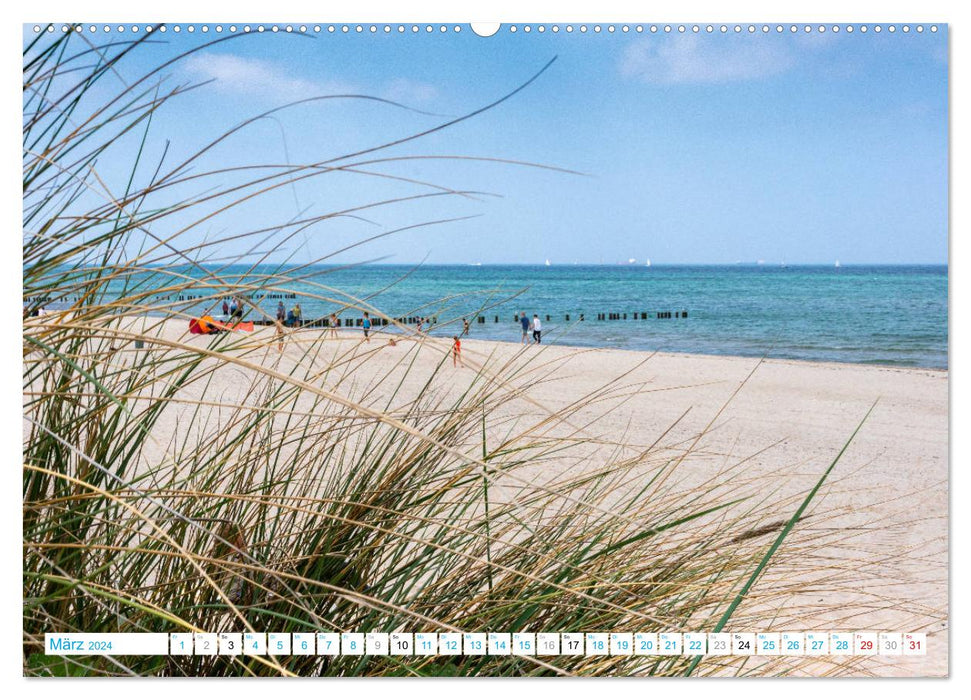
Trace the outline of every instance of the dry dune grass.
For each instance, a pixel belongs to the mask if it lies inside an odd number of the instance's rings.
[[[395,347],[307,330],[288,331],[281,345],[272,330],[193,337],[184,332],[190,304],[155,300],[204,290],[213,305],[225,295],[260,290],[285,291],[308,270],[291,266],[241,285],[201,261],[216,243],[179,247],[190,225],[161,234],[172,211],[203,221],[241,199],[237,187],[256,193],[342,168],[378,168],[381,146],[328,162],[292,166],[189,199],[165,201],[172,186],[188,177],[185,164],[166,169],[87,210],[78,211],[79,192],[103,191],[93,161],[112,146],[120,129],[150,132],[151,115],[186,87],[161,93],[152,75],[117,87],[117,98],[92,104],[85,97],[142,39],[91,48],[71,33],[44,43],[44,35],[24,52],[24,673],[30,675],[612,675],[839,674],[871,672],[862,661],[842,658],[744,660],[728,657],[139,657],[55,659],[40,654],[44,631],[708,631],[818,625],[822,607],[832,621],[893,603],[919,627],[941,611],[901,607],[897,595],[857,590],[862,572],[886,556],[919,557],[907,544],[886,552],[854,549],[855,532],[841,527],[841,515],[816,508],[818,491],[841,456],[793,481],[791,474],[750,473],[748,460],[711,449],[708,438],[722,411],[687,430],[679,419],[652,435],[603,428],[630,400],[658,389],[620,372],[614,380],[551,406],[542,389],[562,383],[577,352],[523,353],[481,343],[457,373],[442,342],[409,332]],[[381,317],[380,310],[317,283],[317,296]],[[281,242],[307,222],[289,222],[276,235]],[[727,407],[747,383],[744,377],[723,400]],[[170,274],[173,264],[191,268],[182,278]],[[848,445],[863,418],[844,430]],[[416,196],[427,196],[428,183],[415,183]],[[202,192],[208,173],[191,175]],[[434,192],[461,196],[441,185]]]

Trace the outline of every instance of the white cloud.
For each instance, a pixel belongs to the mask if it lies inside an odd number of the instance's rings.
[[[288,102],[305,98],[331,94],[379,94],[384,98],[410,106],[432,102],[440,96],[439,90],[433,85],[401,77],[393,80],[379,93],[376,89],[357,88],[338,81],[311,80],[294,75],[293,71],[284,66],[268,61],[229,54],[203,53],[190,56],[185,63],[185,70],[196,80],[214,80],[213,86],[222,92],[262,96],[281,102]]]
[[[684,35],[661,40],[649,39],[630,45],[623,53],[620,66],[621,73],[626,76],[657,84],[702,83],[724,83],[751,80],[781,74],[794,64],[793,54],[781,44],[761,36],[727,36],[704,37],[692,35]]]
[[[289,101],[329,94],[350,92],[349,88],[340,84],[309,80],[296,76],[285,67],[267,61],[228,54],[203,53],[188,57],[184,68],[197,80],[214,80],[214,86],[221,91],[242,94],[259,95],[283,101]]]

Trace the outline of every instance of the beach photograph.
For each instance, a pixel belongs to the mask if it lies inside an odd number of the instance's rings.
[[[546,23],[519,24],[107,23],[23,24],[22,394],[22,672],[24,677],[440,677],[941,678],[949,676],[949,241],[948,26],[942,23],[754,24]]]

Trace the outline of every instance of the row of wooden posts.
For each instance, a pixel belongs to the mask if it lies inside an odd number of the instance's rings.
[[[175,301],[212,300],[211,295],[197,294],[199,295],[158,296],[154,297],[158,301]],[[253,296],[252,299],[296,299],[296,293],[275,293],[271,294],[258,294]],[[25,300],[32,303],[37,302],[48,303],[52,300],[48,297],[29,297]],[[62,297],[60,300],[66,302],[77,301],[81,300],[79,296]]]
[[[596,320],[600,321],[623,320],[648,320],[652,318],[662,319],[681,318],[687,318],[689,313],[685,310],[680,311],[633,312],[629,314],[624,312],[605,312],[596,314]],[[329,318],[322,318],[303,323],[304,326],[319,327],[329,327]],[[421,317],[400,317],[393,320],[402,325],[417,325]],[[343,320],[343,327],[362,326],[363,318],[349,318]],[[389,323],[388,319],[376,317],[371,319],[374,326],[385,326]],[[424,322],[430,325],[435,325],[439,322],[437,317],[425,317]],[[476,323],[481,324],[487,323],[487,317],[481,315],[476,317]],[[571,322],[571,314],[564,314],[564,321]],[[585,314],[581,313],[576,320],[585,321]],[[517,315],[513,315],[513,322],[518,323],[521,318]],[[494,323],[500,323],[500,316],[494,315]],[[550,322],[552,317],[548,313],[545,317],[545,322]],[[338,318],[336,326],[342,327],[342,319]],[[272,321],[265,322],[271,326]]]
[[[244,297],[246,301],[260,300],[265,299],[296,299],[296,293],[273,293],[271,294],[257,294],[250,297]],[[180,301],[204,300],[214,301],[211,295],[201,295],[180,295],[175,300]],[[172,301],[173,297],[155,297],[159,300]]]
[[[601,321],[624,320],[638,320],[684,318],[688,318],[688,311],[681,311],[633,312],[629,313],[621,312],[605,312],[596,314],[596,320]],[[363,323],[363,318],[338,318],[335,327],[361,327]],[[330,327],[329,318],[320,318],[314,320],[298,322],[301,327]],[[397,323],[403,325],[417,325],[420,317],[400,317],[393,320]],[[371,324],[376,327],[389,325],[390,321],[386,318],[374,317]],[[430,326],[438,324],[438,317],[425,318],[424,322]],[[487,323],[487,317],[481,315],[476,317],[476,323],[481,324]],[[272,325],[274,321],[266,320],[256,320],[256,325]],[[571,314],[564,314],[564,321],[571,322]],[[585,314],[579,314],[577,320],[585,322]],[[500,317],[495,314],[493,323],[500,323]],[[550,322],[552,318],[548,313],[545,317],[545,322]],[[513,323],[519,323],[520,317],[514,315]]]
[[[296,321],[300,327],[330,327],[329,317],[325,317],[307,321]],[[363,323],[363,318],[346,318],[342,319],[337,317],[335,327],[362,327]],[[400,317],[392,320],[402,325],[417,325],[420,317]],[[374,327],[389,325],[390,321],[386,318],[376,317],[372,317],[371,322]],[[275,322],[271,320],[261,319],[254,321],[255,325],[273,325]],[[425,317],[424,320],[428,325],[435,325],[438,321],[438,317]]]
[[[647,320],[651,318],[663,319],[678,318],[688,318],[688,311],[664,311],[650,312],[642,311],[629,313],[623,312],[610,312],[598,313],[595,319],[599,321],[622,320]],[[481,324],[486,322],[485,316],[479,316],[476,321]],[[568,322],[571,321],[571,314],[564,314],[564,320]],[[585,321],[585,314],[580,313],[577,320],[581,321]],[[545,315],[545,322],[551,321],[551,315]],[[499,323],[499,316],[494,316],[494,323]],[[514,315],[514,321],[518,322],[520,317]]]
[[[685,310],[680,311],[632,312],[605,312],[596,314],[596,321],[629,320],[647,320],[653,318],[660,319],[687,318],[689,313]],[[363,318],[337,318],[336,327],[361,327],[363,323]],[[329,318],[321,318],[312,321],[300,322],[301,327],[330,327]],[[404,325],[417,325],[420,317],[400,317],[393,320],[398,323]],[[371,319],[374,326],[387,326],[390,322],[385,318],[376,317]],[[488,321],[486,316],[480,315],[476,317],[477,324],[484,324]],[[425,318],[425,322],[435,326],[438,322],[438,317]],[[274,321],[266,320],[255,320],[256,325],[272,325]],[[193,296],[185,297],[179,296],[178,301],[193,300]],[[585,321],[585,314],[581,313],[577,316],[577,321]],[[572,319],[571,314],[564,314],[564,320],[569,323]],[[500,323],[500,315],[494,315],[493,322]],[[520,317],[514,314],[513,323],[519,323]],[[27,301],[50,301],[34,297]],[[552,318],[550,314],[545,314],[545,321],[550,322]],[[281,295],[267,295],[266,299],[285,296]],[[289,299],[295,295],[285,295]]]
[[[600,321],[623,320],[647,320],[653,318],[661,319],[682,318],[687,318],[689,313],[685,310],[680,311],[632,312],[605,312],[596,314],[596,320]],[[364,323],[362,318],[342,320],[338,317],[336,327],[360,327]],[[303,326],[316,327],[329,327],[329,318],[322,318],[302,323]],[[393,319],[398,323],[405,325],[416,325],[419,321],[419,317],[401,317]],[[256,297],[270,299],[296,298],[295,294],[268,294]],[[376,326],[385,326],[389,324],[387,318],[372,318],[372,324]],[[177,297],[178,301],[196,300],[209,297],[187,295]],[[28,302],[50,302],[47,298],[29,297]],[[477,324],[484,324],[488,321],[486,316],[480,315],[476,317]],[[424,318],[432,325],[437,324],[438,318]],[[259,325],[272,325],[273,321],[255,321]],[[571,322],[571,314],[564,314],[564,321]],[[500,315],[493,315],[494,323],[500,323]],[[545,314],[545,322],[551,322],[551,314]],[[580,313],[577,320],[585,321],[585,314]],[[520,317],[514,314],[513,323],[519,323]],[[156,297],[161,300],[172,300],[172,297]],[[79,298],[73,297],[74,302]],[[64,300],[71,301],[71,297]]]

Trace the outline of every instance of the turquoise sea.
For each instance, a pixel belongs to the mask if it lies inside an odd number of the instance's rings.
[[[343,268],[309,267],[289,272],[300,280],[291,286],[299,297],[283,299],[288,308],[299,300],[305,319],[314,319],[342,309],[341,318],[360,318],[361,312],[347,307],[353,296],[391,317],[438,317],[431,334],[451,335],[460,329],[463,315],[471,320],[471,337],[519,342],[521,331],[513,316],[521,310],[542,317],[544,342],[568,345],[768,357],[935,368],[948,368],[948,266],[785,266],[768,264],[715,266],[573,265],[530,266],[520,265],[367,265]],[[254,269],[233,265],[218,270],[219,279],[235,284],[280,271],[278,267],[264,266]],[[278,300],[250,295],[258,305],[273,315]],[[617,320],[598,320],[598,314],[618,314]],[[671,318],[658,318],[656,313],[671,311]],[[162,286],[161,271],[151,283]],[[335,301],[318,300],[314,296],[332,297]]]

